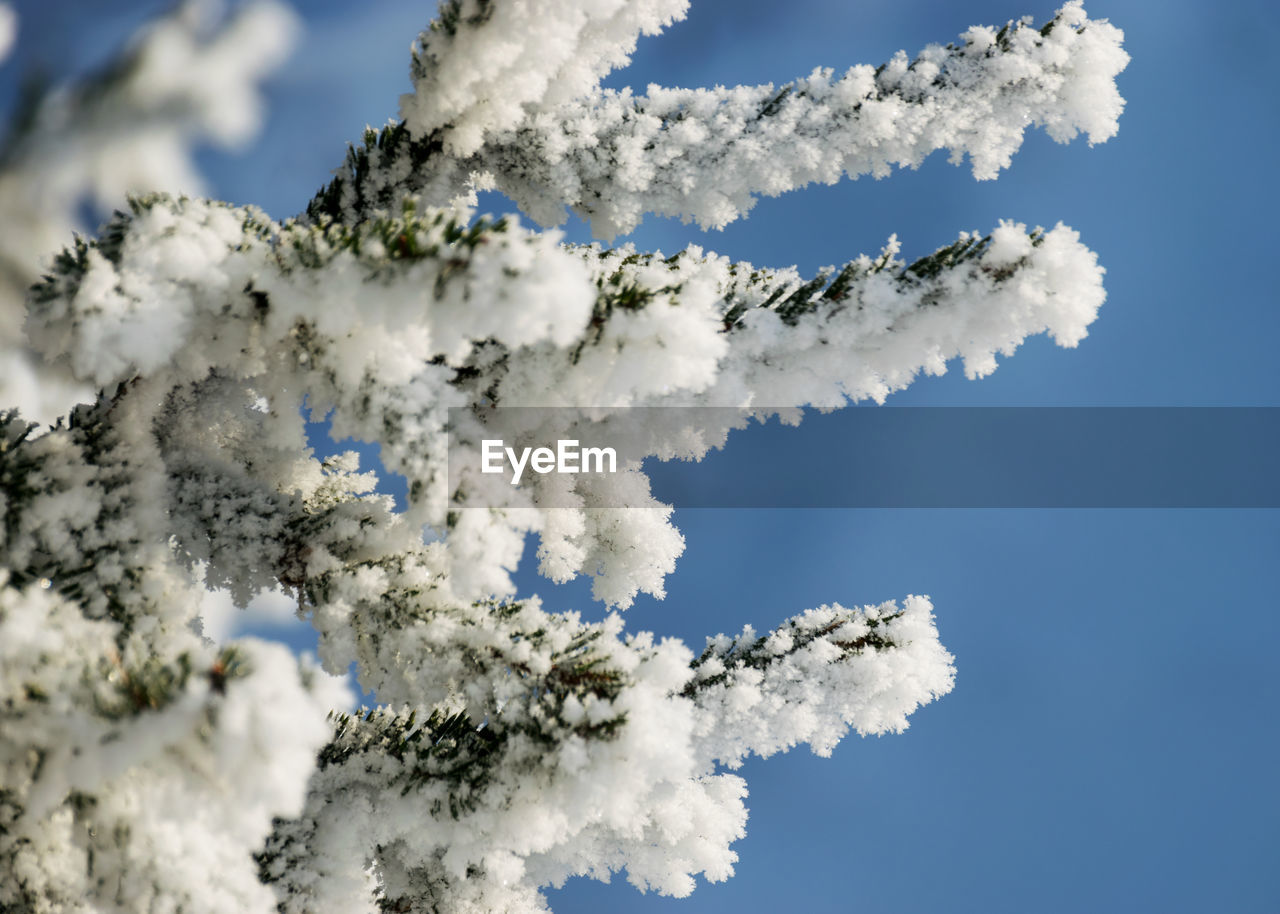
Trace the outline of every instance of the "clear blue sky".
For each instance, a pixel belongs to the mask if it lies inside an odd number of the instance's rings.
[[[860,604],[927,592],[960,672],[955,692],[916,714],[906,735],[845,742],[829,760],[802,752],[746,765],[751,815],[737,876],[680,902],[579,880],[551,897],[558,913],[613,911],[877,912],[1280,911],[1278,682],[1280,513],[1273,510],[732,510],[678,511],[688,547],[664,602],[642,601],[629,611],[630,624],[690,640],[750,623],[763,628],[822,601]],[[1272,271],[1279,102],[1274,62],[1280,35],[1274,8],[1252,0],[1221,7],[1182,0],[1094,0],[1088,11],[1122,26],[1133,61],[1119,82],[1129,104],[1117,138],[1095,149],[1032,135],[1001,180],[980,184],[936,154],[919,170],[761,201],[749,218],[718,234],[651,219],[630,240],[672,252],[691,242],[761,264],[813,269],[877,249],[895,231],[909,257],[1006,218],[1076,227],[1107,268],[1108,303],[1079,350],[1033,340],[987,380],[926,379],[890,401],[897,405],[1280,405],[1280,300]],[[260,205],[279,218],[300,210],[366,123],[382,124],[407,86],[407,44],[431,13],[431,2],[307,2],[309,36],[271,89],[271,125],[243,156],[209,154],[203,161],[219,196]],[[662,37],[643,42],[634,65],[611,84],[703,85],[786,80],[822,65],[839,69],[951,39],[970,24],[1052,15],[1054,0],[792,0],[694,0],[690,18]],[[99,57],[151,3],[19,1],[28,29],[22,60],[61,70]],[[552,601],[590,612],[584,588],[568,587]],[[785,454],[787,432],[774,430],[768,445]],[[17,68],[0,70],[0,84],[11,87]],[[748,483],[753,466],[733,466]]]

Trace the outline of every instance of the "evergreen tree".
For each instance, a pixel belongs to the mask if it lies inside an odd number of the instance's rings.
[[[1074,347],[1103,303],[1102,270],[1072,230],[1004,223],[910,261],[890,245],[815,276],[739,263],[693,247],[669,257],[622,247],[567,245],[555,229],[475,216],[476,190],[498,188],[537,226],[556,226],[572,209],[605,241],[627,233],[653,212],[719,228],[747,213],[757,196],[914,165],[939,148],[987,179],[1009,164],[1028,127],[1043,126],[1055,140],[1110,138],[1123,105],[1112,80],[1127,62],[1119,31],[1070,1],[1047,22],[971,28],[953,43],[838,74],[822,69],[785,86],[612,91],[598,85],[648,35],[684,15],[687,0],[446,0],[412,52],[412,85],[396,122],[367,134],[301,216],[280,223],[256,208],[142,191],[193,179],[187,147],[198,138],[235,142],[255,127],[255,80],[280,56],[291,21],[282,8],[258,2],[210,32],[191,6],[159,23],[110,69],[67,91],[30,93],[0,154],[0,219],[11,228],[0,240],[0,425],[0,909],[7,911],[542,911],[541,887],[623,871],[636,887],[677,895],[731,875],[746,817],[741,762],[804,744],[826,755],[845,734],[901,731],[913,709],[950,691],[955,672],[924,597],[858,608],[828,605],[792,616],[771,633],[711,637],[702,651],[625,629],[620,613],[641,593],[660,595],[684,543],[634,462],[609,478],[532,476],[519,489],[446,467],[496,406],[591,407],[607,421],[636,406],[747,407],[758,413],[884,397],[958,355],[975,378],[1033,333]],[[200,634],[199,607],[208,588],[227,588],[241,604],[266,588],[285,587],[319,634],[320,669],[253,638],[218,647]],[[533,533],[542,574],[558,582],[586,574],[609,614],[596,623],[515,594],[510,574]],[[308,446],[303,411],[331,416],[334,435],[379,443],[386,468],[408,478],[408,506],[399,512],[351,454],[318,459]],[[699,437],[636,436],[634,454],[697,457],[723,442],[723,427]],[[82,199],[116,200],[136,191],[92,239],[70,237]],[[342,676],[351,663],[380,706],[348,714]]]

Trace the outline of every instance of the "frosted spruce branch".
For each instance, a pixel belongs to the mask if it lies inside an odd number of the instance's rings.
[[[524,529],[543,531],[543,565],[557,577],[601,568],[600,597],[625,606],[640,589],[658,592],[680,548],[658,504],[650,522],[634,511],[629,522],[586,511],[542,516],[517,499],[505,515],[458,515],[443,484],[444,430],[450,405],[695,405],[789,407],[883,396],[960,354],[970,375],[986,374],[1028,334],[1049,331],[1065,346],[1077,343],[1102,302],[1101,272],[1093,255],[1065,227],[1042,233],[1006,224],[985,237],[967,236],[923,259],[901,261],[896,241],[875,258],[864,256],[808,281],[793,271],[762,270],[692,249],[668,259],[621,250],[560,249],[545,235],[534,235],[508,221],[460,226],[444,211],[410,209],[356,226],[276,226],[254,210],[148,197],[109,225],[99,241],[81,244],[61,257],[34,299],[30,338],[74,380],[112,387],[168,366],[154,379],[166,389],[195,383],[166,423],[187,429],[184,449],[208,434],[183,423],[182,416],[221,414],[264,396],[273,410],[226,419],[293,429],[283,447],[305,447],[301,421],[287,418],[305,396],[315,411],[332,411],[334,434],[380,441],[387,467],[408,477],[411,510],[425,522],[450,529],[450,566],[464,594],[509,593],[505,570],[517,561]],[[147,268],[154,251],[193,245],[209,250],[209,273],[201,286]],[[210,371],[222,379],[248,378],[233,391],[201,384]],[[229,462],[277,466],[288,455],[250,459],[247,451]],[[634,544],[626,567],[603,542]],[[241,440],[263,441],[265,431],[245,431]],[[368,302],[360,312],[346,306],[352,299]],[[152,326],[149,337],[129,328]]]
[[[828,605],[797,616],[763,637],[748,628],[738,638],[714,637],[694,664],[695,675],[682,692],[696,702],[704,714],[698,746],[702,755],[734,769],[749,755],[769,756],[807,742],[818,755],[828,755],[851,726],[861,735],[900,731],[908,726],[907,716],[919,706],[952,690],[955,672],[948,652],[939,644],[928,598],[910,596],[900,609],[894,602],[855,610]]]
[[[9,413],[0,440],[0,802],[0,906],[7,911],[84,910],[85,899],[126,897],[142,905],[178,903],[194,910],[266,910],[274,902],[244,855],[265,838],[273,816],[300,812],[307,773],[327,734],[322,713],[343,691],[304,670],[283,646],[247,641],[222,650],[204,641],[191,629],[201,590],[169,555],[154,452],[131,436],[134,403],[106,399],[75,411],[67,425],[33,436],[31,427]],[[192,870],[190,848],[200,846],[201,867]]]
[[[23,301],[27,288],[38,279],[47,257],[65,244],[73,231],[87,229],[81,223],[85,202],[103,210],[123,204],[126,194],[157,190],[198,192],[205,186],[192,161],[197,144],[241,145],[256,131],[261,118],[258,83],[283,60],[297,26],[291,10],[271,0],[244,3],[235,14],[212,26],[208,21],[209,4],[186,2],[139,34],[130,48],[103,68],[65,87],[31,83],[0,144],[0,218],[22,231],[6,231],[0,239],[0,402],[21,406],[28,417],[50,422],[65,410],[64,401],[91,398],[92,391],[40,373],[36,355],[22,344]]]
[[[462,191],[470,175],[486,174],[534,220],[547,226],[563,221],[565,205],[590,222],[595,236],[609,238],[632,231],[647,213],[693,220],[705,228],[720,228],[749,211],[759,193],[772,196],[816,182],[832,184],[844,176],[887,176],[893,167],[917,167],[932,151],[947,148],[954,163],[968,155],[976,178],[992,178],[1009,163],[1028,127],[1043,126],[1054,139],[1064,143],[1084,131],[1092,144],[1113,136],[1123,104],[1113,80],[1129,59],[1120,47],[1122,33],[1104,20],[1089,21],[1080,2],[1070,2],[1039,29],[1026,20],[1000,28],[973,27],[955,45],[928,47],[912,60],[902,53],[879,67],[859,66],[838,77],[828,68],[792,84],[692,90],[650,88],[646,96],[596,89],[556,106],[530,106],[521,122],[485,134],[485,144],[469,155],[453,155],[448,126],[410,113],[398,124],[367,133],[363,147],[353,148],[337,178],[312,202],[308,214],[354,222],[410,193],[442,206]]]
[[[689,654],[669,642],[656,645],[644,634],[619,644],[617,618],[591,626],[523,604],[477,606],[499,626],[537,624],[536,630],[492,638],[485,626],[452,626],[458,648],[431,643],[441,663],[458,654],[470,661],[464,694],[430,712],[376,710],[339,718],[334,741],[323,751],[308,810],[298,821],[281,822],[261,859],[266,876],[280,887],[286,911],[307,910],[316,897],[356,896],[369,890],[339,859],[362,855],[390,874],[415,874],[383,884],[384,905],[430,896],[441,910],[466,910],[459,897],[487,882],[485,904],[512,892],[536,897],[536,887],[574,875],[596,875],[626,867],[630,882],[682,896],[700,871],[713,881],[729,874],[735,856],[727,849],[742,825],[741,782],[714,769],[716,757],[735,767],[749,751],[767,754],[807,740],[825,754],[852,722],[862,733],[902,728],[911,709],[951,689],[950,656],[938,646],[927,601],[913,598],[902,612],[890,605],[855,612],[827,607],[794,619],[768,638],[764,674],[750,678],[738,664],[724,679],[690,683]],[[487,684],[503,697],[495,706],[490,695],[471,711],[454,710]],[[372,798],[389,793],[399,796],[394,814],[378,808]],[[849,695],[833,706],[827,700],[833,687]],[[713,662],[705,654],[695,669],[704,675]],[[866,633],[876,625],[887,632],[878,642]],[[754,716],[761,720],[720,742]],[[665,747],[661,765],[652,755],[656,746]],[[413,639],[413,626],[405,626],[399,637]],[[448,897],[435,894],[440,885],[452,886]]]
[[[1072,230],[1005,223],[908,260],[897,242],[814,275],[737,263],[695,247],[672,255],[563,244],[510,218],[474,219],[467,206],[476,188],[498,186],[544,223],[575,207],[602,236],[630,230],[649,211],[720,225],[745,213],[757,195],[915,163],[939,147],[970,158],[980,178],[1000,170],[1033,123],[1057,139],[1109,137],[1122,106],[1113,79],[1126,60],[1118,31],[1069,2],[1045,27],[971,28],[956,45],[777,87],[610,94],[597,85],[647,35],[685,14],[685,0],[450,0],[416,47],[400,124],[372,132],[302,219],[278,222],[259,210],[163,194],[135,195],[93,240],[79,238],[46,263],[9,354],[40,395],[4,398],[64,416],[40,429],[6,413],[0,438],[0,909],[178,909],[186,911],[543,911],[543,887],[621,872],[637,887],[677,895],[731,875],[746,817],[743,780],[724,769],[804,743],[823,754],[848,732],[897,732],[916,708],[950,690],[954,674],[925,597],[858,609],[823,605],[765,635],[717,636],[697,659],[680,642],[627,631],[615,611],[594,622],[515,596],[511,573],[534,533],[540,572],[556,581],[587,574],[609,610],[662,590],[685,543],[636,462],[608,480],[538,478],[522,489],[445,469],[495,406],[580,406],[624,429],[632,406],[718,406],[765,413],[884,397],[958,356],[979,377],[1033,333],[1075,346],[1103,303],[1102,268]],[[160,148],[161,174],[178,174],[191,136],[234,134],[253,120],[251,86],[274,42],[231,29],[202,44],[190,10],[169,21],[100,89],[45,104],[0,165],[0,205],[53,185],[84,193],[96,139],[142,166]],[[213,586],[242,603],[264,588],[286,589],[318,633],[321,670],[251,639],[221,648],[200,637],[200,604]],[[332,419],[332,435],[379,443],[385,465],[408,479],[408,509],[399,514],[351,453],[316,459],[307,441],[302,408]],[[633,453],[695,458],[724,443],[732,419],[682,439],[630,422]],[[337,678],[353,665],[380,708],[323,717],[350,700]],[[200,65],[174,73],[155,48],[180,47]],[[128,168],[103,178],[106,196],[127,189]],[[53,137],[77,154],[41,157]]]
[[[681,546],[640,476],[634,497],[654,510],[619,517],[583,509],[543,515],[517,496],[506,513],[464,512],[444,485],[444,433],[449,407],[691,405],[789,407],[883,397],[959,354],[971,376],[986,374],[1027,335],[1047,331],[1065,346],[1081,339],[1103,299],[1100,267],[1068,228],[1041,233],[1006,223],[986,236],[968,235],[926,257],[904,262],[895,240],[881,253],[807,279],[792,270],[764,270],[692,249],[667,259],[623,249],[561,248],[507,220],[461,226],[447,212],[407,207],[399,217],[380,216],[360,225],[276,225],[252,210],[158,197],[137,200],[92,243],[83,242],[60,257],[35,296],[29,330],[33,342],[73,380],[110,387],[153,374],[163,389],[187,389],[169,410],[166,427],[184,428],[180,455],[209,435],[182,417],[227,415],[223,430],[248,423],[238,440],[258,443],[292,428],[273,457],[246,450],[218,457],[229,465],[289,466],[288,448],[305,447],[301,420],[288,418],[305,397],[316,412],[332,411],[334,435],[380,441],[387,468],[407,476],[413,516],[449,532],[449,570],[462,594],[510,593],[506,571],[516,563],[525,530],[543,533],[543,569],[558,579],[595,568],[600,598],[625,606],[640,589],[657,593]],[[156,250],[185,250],[193,244],[210,252],[206,278],[201,285],[147,267]],[[248,561],[239,573],[254,587],[266,586]],[[245,411],[255,397],[267,398],[270,412]],[[631,543],[626,561],[604,543]]]
[[[652,35],[687,13],[688,0],[600,3],[589,0],[539,0],[518,4],[479,0],[448,0],[440,5],[437,19],[420,35],[413,50],[411,72],[414,91],[400,98],[403,116],[412,122],[415,134],[426,135],[438,129],[450,153],[464,156],[478,149],[489,132],[516,126],[531,107],[574,100],[590,92],[608,72],[628,63],[639,35]]]
[[[415,873],[404,892],[469,880],[472,892],[480,873],[499,873],[513,891],[536,897],[536,887],[569,875],[625,868],[639,885],[683,895],[694,872],[721,879],[732,870],[729,843],[742,833],[741,783],[714,772],[705,733],[719,731],[724,703],[710,681],[688,702],[692,658],[682,646],[641,635],[624,638],[619,617],[591,625],[570,614],[545,614],[536,602],[451,604],[432,548],[378,554],[402,542],[379,528],[404,526],[378,499],[365,498],[349,464],[338,461],[327,472],[330,479],[300,497],[246,492],[246,484],[209,486],[203,499],[176,497],[170,523],[186,550],[198,539],[240,541],[247,560],[251,531],[276,531],[278,577],[296,587],[322,635],[321,654],[338,669],[356,660],[366,686],[418,712],[380,713],[357,724],[342,718],[311,785],[309,806],[299,820],[278,821],[258,871],[280,887],[288,910],[343,896],[344,885],[370,896],[360,861],[375,861],[387,873]],[[821,665],[853,663],[864,706],[871,693],[861,663],[876,662],[874,652],[933,645],[933,655],[906,654],[908,708],[944,691],[950,672],[924,604],[911,607],[926,625],[873,644],[856,630],[860,618],[843,610],[843,625],[829,626],[777,659],[800,658],[812,683],[824,682]],[[173,487],[202,487],[192,470],[210,459],[195,449],[169,475]],[[531,836],[521,819],[505,820],[513,803],[557,827]],[[734,682],[736,708],[757,685],[756,701],[769,701],[770,683]],[[190,519],[219,491],[232,503],[201,524]],[[851,718],[805,734],[817,747],[837,739]],[[161,414],[161,452],[172,459],[165,440],[194,441]],[[698,814],[685,831],[669,832],[676,810]],[[890,721],[904,698],[896,694],[878,713]],[[881,692],[894,690],[895,674],[873,678]],[[605,795],[615,807],[605,822],[598,817]],[[226,432],[228,416],[203,413]],[[595,780],[600,791],[582,798],[577,792]],[[544,785],[536,801],[526,796],[531,782]],[[804,618],[781,628],[781,639],[805,623]],[[835,650],[823,656],[815,646],[826,638]],[[615,782],[635,785],[632,793],[619,796]],[[209,675],[211,689],[227,688],[222,679]],[[899,617],[883,607],[867,617]],[[260,564],[273,558],[268,551],[251,559]],[[393,816],[382,797],[396,796]],[[599,847],[615,848],[600,863]]]

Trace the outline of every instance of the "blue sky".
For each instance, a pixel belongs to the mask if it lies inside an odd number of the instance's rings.
[[[828,760],[802,752],[746,765],[751,814],[737,877],[678,901],[579,880],[551,896],[555,911],[863,911],[1274,911],[1280,909],[1276,825],[1280,820],[1280,743],[1276,728],[1280,515],[1274,509],[798,510],[678,510],[688,547],[664,601],[643,600],[628,612],[629,623],[700,644],[704,635],[752,624],[762,629],[820,602],[870,603],[922,592],[933,597],[944,642],[958,658],[957,690],[916,714],[905,735],[845,741]],[[1074,226],[1107,268],[1108,302],[1078,350],[1033,339],[986,381],[967,382],[958,371],[918,382],[890,405],[1280,406],[1280,299],[1271,274],[1278,131],[1274,53],[1280,30],[1272,7],[1250,0],[1215,9],[1209,2],[1095,0],[1088,11],[1125,29],[1132,62],[1118,82],[1129,104],[1117,137],[1100,147],[1060,146],[1035,133],[999,181],[979,183],[935,154],[920,170],[761,200],[749,218],[712,234],[652,219],[629,239],[670,253],[692,242],[757,264],[815,269],[878,248],[896,231],[909,258],[1002,219]],[[382,124],[407,86],[407,45],[432,12],[430,2],[306,3],[308,35],[271,87],[271,121],[259,142],[238,156],[210,152],[202,160],[217,195],[283,216],[300,211],[365,123]],[[905,0],[852,3],[833,0],[695,0],[688,21],[641,45],[632,68],[610,78],[613,85],[785,82],[822,65],[839,69],[951,39],[970,24],[1052,15],[1053,0]],[[23,2],[22,63],[40,61],[57,73],[99,59],[154,3]],[[584,587],[547,588],[526,573],[521,582],[565,606],[592,612]],[[719,466],[757,485],[750,462],[733,462],[732,446]],[[786,459],[787,431],[773,428],[763,446]],[[19,68],[0,70],[7,95]]]

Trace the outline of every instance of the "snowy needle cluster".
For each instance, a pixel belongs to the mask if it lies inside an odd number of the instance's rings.
[[[563,243],[557,230],[474,216],[476,189],[501,189],[539,226],[555,226],[571,208],[609,240],[653,212],[719,227],[747,213],[756,196],[914,165],[939,148],[992,178],[1035,125],[1058,140],[1110,138],[1123,105],[1112,80],[1127,62],[1119,31],[1070,1],[1047,22],[971,28],[954,43],[838,74],[823,69],[786,86],[608,91],[598,80],[627,61],[636,41],[684,16],[687,0],[446,0],[415,46],[400,121],[368,133],[302,215],[281,223],[255,208],[151,191],[193,186],[192,143],[240,141],[257,127],[256,81],[284,52],[293,19],[273,3],[255,3],[216,23],[189,6],[144,33],[112,68],[83,84],[31,97],[0,151],[0,208],[7,230],[0,245],[0,618],[0,908],[7,912],[544,912],[542,889],[585,874],[677,896],[731,875],[746,817],[741,762],[804,744],[824,755],[845,735],[902,731],[912,710],[951,690],[954,672],[925,597],[853,609],[833,604],[799,613],[770,633],[712,637],[702,651],[625,629],[620,614],[640,592],[661,596],[684,542],[634,461],[615,476],[539,477],[494,508],[468,507],[468,483],[449,486],[447,430],[465,434],[468,414],[500,406],[793,408],[883,397],[959,356],[969,376],[982,376],[1031,333],[1074,347],[1103,303],[1102,270],[1072,230],[1004,223],[912,260],[897,243],[812,276],[736,262],[694,247],[673,255]],[[200,634],[200,603],[217,587],[244,603],[264,589],[285,588],[319,634],[319,667],[251,638],[218,646]],[[596,623],[515,594],[510,576],[531,534],[547,578],[590,576],[608,615]],[[378,443],[387,468],[408,478],[408,507],[399,513],[350,455],[318,460],[307,445],[303,409],[332,418],[333,435]],[[86,197],[122,207],[91,239],[71,236]],[[351,714],[343,676],[351,664],[380,707]],[[723,440],[684,438],[679,456],[695,457]],[[621,491],[629,508],[601,508],[601,485]],[[0,47],[11,43],[14,15],[0,5]],[[555,509],[534,501],[543,486],[560,486]]]

